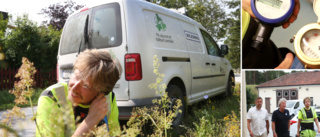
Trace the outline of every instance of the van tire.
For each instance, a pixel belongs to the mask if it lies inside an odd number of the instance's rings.
[[[226,96],[226,97],[231,95],[233,92],[235,84],[234,81],[234,75],[233,77],[230,73],[228,80],[228,84],[225,96]]]
[[[182,113],[176,112],[177,115],[176,116],[172,122],[172,126],[177,127],[175,126],[179,126],[182,121],[183,118],[186,110],[185,107],[186,105],[184,96],[182,91],[180,87],[176,85],[169,85],[167,89],[168,96],[172,102],[175,102],[171,104],[169,104],[170,111],[171,110],[172,110],[174,105],[176,105],[175,101],[178,99],[180,99],[182,104],[178,110],[182,110]]]

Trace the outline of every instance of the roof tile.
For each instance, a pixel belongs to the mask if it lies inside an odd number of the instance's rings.
[[[285,86],[302,85],[313,85],[320,84],[320,72],[296,72],[298,73],[293,73],[285,75],[273,80],[265,82],[266,83],[261,84],[255,88],[268,87],[274,87]]]

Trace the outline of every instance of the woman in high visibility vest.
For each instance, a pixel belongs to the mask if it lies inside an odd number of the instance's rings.
[[[116,83],[119,79],[122,71],[121,65],[117,59],[111,58],[111,56],[107,50],[98,50],[93,49],[89,50],[86,50],[79,55],[74,64],[74,73],[69,80],[69,84],[65,83],[58,83],[47,88],[41,95],[38,102],[37,114],[36,118],[37,128],[36,136],[55,136],[60,137],[81,136],[85,136],[95,129],[95,126],[99,126],[106,123],[106,127],[105,131],[109,132],[109,135],[114,136],[120,135],[120,129],[118,117],[119,113],[115,98],[112,90]]]
[[[307,97],[303,100],[305,107],[300,110],[298,114],[298,118],[297,135],[299,137],[299,136],[306,137],[314,137],[316,136],[316,132],[314,130],[314,122],[316,122],[316,125],[318,129],[318,133],[320,133],[320,129],[318,120],[317,115],[314,109],[310,107],[311,102],[310,104],[311,99],[308,97]],[[301,130],[300,132],[300,128],[301,126]]]

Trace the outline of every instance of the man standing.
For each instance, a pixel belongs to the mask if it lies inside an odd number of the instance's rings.
[[[263,100],[261,97],[257,97],[255,101],[256,107],[250,108],[247,115],[247,127],[249,131],[251,137],[267,137],[267,136],[269,132],[269,128],[268,113],[266,109],[262,108]]]
[[[314,137],[316,136],[316,132],[314,130],[314,123],[315,121],[318,128],[318,133],[320,133],[319,123],[317,117],[317,115],[314,109],[310,107],[310,100],[312,100],[308,97],[307,97],[303,100],[305,107],[300,110],[298,114],[298,123],[297,136],[299,137],[300,135],[304,137]],[[301,130],[299,133],[300,127],[301,124]]]
[[[274,111],[272,115],[272,124],[273,136],[276,137],[289,137],[290,121],[290,117],[289,112],[286,108],[286,100],[285,98],[281,98],[278,103],[279,109]]]

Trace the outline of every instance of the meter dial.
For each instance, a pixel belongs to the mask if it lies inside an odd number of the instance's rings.
[[[305,68],[320,68],[320,25],[317,23],[313,23],[306,25],[299,30],[295,36],[294,44],[294,48],[297,56],[301,62],[301,63],[305,65]]]
[[[263,16],[267,18],[274,19],[279,18],[285,15],[285,13],[289,10],[290,6],[290,1],[288,0],[284,1],[280,0],[257,0],[256,3],[256,8],[259,13]],[[268,9],[270,10],[265,10]]]
[[[295,4],[295,0],[251,0],[251,5],[252,11],[259,21],[265,24],[275,26],[279,26],[286,22],[292,14],[294,9]]]
[[[314,30],[310,30],[303,34],[303,35],[300,42],[301,49],[304,54],[308,57],[311,58],[316,59],[320,58],[320,30],[318,30],[312,29]]]

